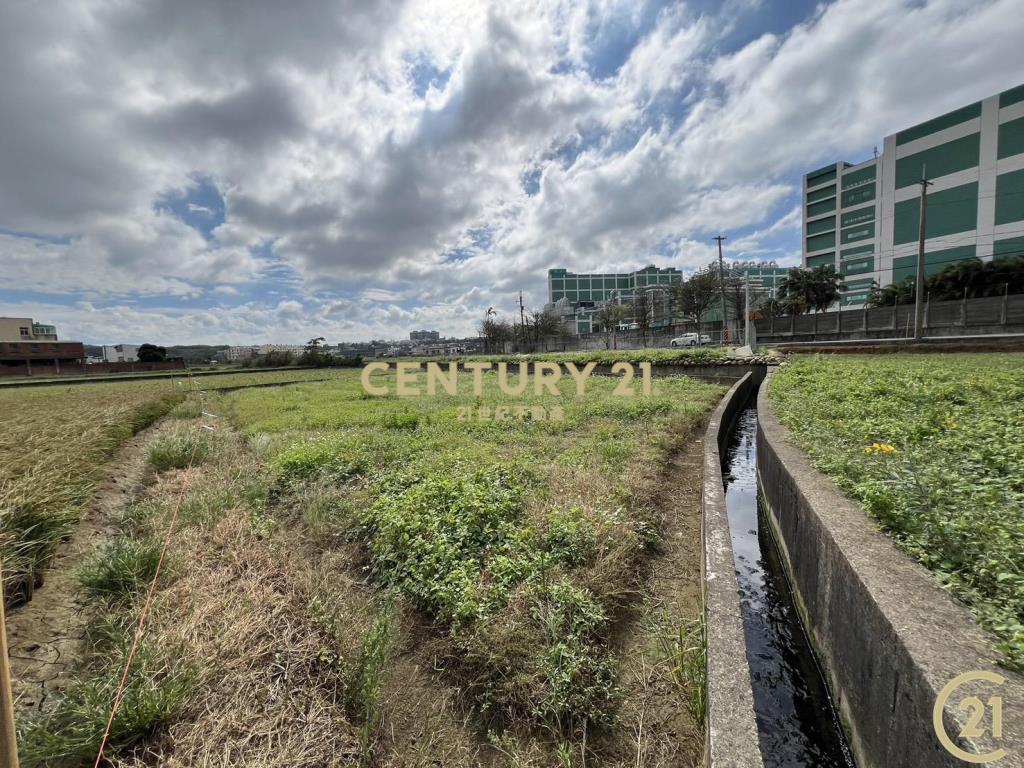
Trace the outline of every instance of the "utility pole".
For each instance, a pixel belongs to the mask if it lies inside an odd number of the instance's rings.
[[[921,187],[919,215],[919,227],[918,250],[915,289],[915,306],[913,339],[921,340],[922,333],[924,306],[925,256],[926,223],[927,201],[927,189],[932,183],[927,180],[926,167],[923,163],[920,183]]]
[[[717,241],[718,245],[719,279],[720,291],[720,297],[722,305],[722,326],[723,330],[722,341],[723,345],[729,342],[728,335],[726,298],[725,289],[723,256],[722,253],[722,241],[728,237],[719,235],[712,238]]]
[[[755,348],[755,343],[752,338],[751,308],[750,307],[750,290],[749,275],[745,275],[744,284],[744,317],[745,321],[744,332],[744,344],[753,352]]]
[[[14,720],[13,700],[4,614],[4,604],[2,572],[0,570],[0,768],[18,768],[19,764],[16,743],[16,734]]]
[[[519,296],[520,322],[522,341],[525,345],[526,339],[525,316],[522,292],[520,290]]]

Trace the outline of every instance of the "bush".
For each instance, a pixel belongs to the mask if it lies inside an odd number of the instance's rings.
[[[21,763],[27,766],[73,766],[91,764],[98,750],[125,661],[127,644],[125,635],[120,649],[105,659],[102,669],[90,676],[75,681],[61,694],[55,708],[26,722],[19,737]],[[150,732],[157,725],[170,719],[183,705],[194,685],[195,675],[190,669],[161,658],[144,642],[137,653],[124,695],[110,734],[109,751],[116,751],[118,746],[128,744]]]
[[[196,430],[176,430],[160,436],[153,443],[150,448],[149,457],[151,464],[159,471],[165,471],[171,469],[183,469],[191,464],[196,465],[201,463],[207,458],[210,446],[208,437],[203,433]]]
[[[160,554],[160,547],[157,542],[146,540],[141,541],[125,538],[118,538],[104,547],[80,567],[78,581],[81,587],[91,594],[103,597],[117,598],[130,596],[147,587],[155,575]]]

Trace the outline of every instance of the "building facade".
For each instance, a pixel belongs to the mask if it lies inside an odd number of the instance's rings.
[[[14,318],[0,317],[0,367],[14,369],[24,369],[24,373],[31,373],[33,365],[38,369],[52,368],[55,372],[59,372],[62,364],[81,364],[85,357],[84,346],[80,341],[59,341],[55,326],[35,322],[30,318]]]
[[[138,362],[138,356],[137,356],[139,345],[123,344],[115,345],[103,345],[102,352],[103,361],[108,363],[129,362]]]
[[[439,331],[433,330],[416,330],[411,332],[410,333],[410,341],[415,342],[435,342],[440,340],[440,335]]]
[[[682,273],[677,268],[659,268],[652,265],[633,272],[617,273],[573,273],[563,269],[550,269],[548,273],[548,307],[561,316],[567,329],[574,334],[589,334],[593,329],[593,316],[601,305],[611,302],[620,303],[633,303],[637,292],[643,290],[651,294],[653,303],[670,285],[682,281]]]
[[[835,162],[803,176],[803,265],[809,267],[832,264],[843,277],[842,306],[861,306],[867,299],[873,284],[884,286],[916,275],[922,171],[928,180],[925,241],[925,272],[929,276],[954,263],[972,258],[987,260],[1003,255],[1024,255],[1024,84],[885,137],[882,155],[861,163]]]

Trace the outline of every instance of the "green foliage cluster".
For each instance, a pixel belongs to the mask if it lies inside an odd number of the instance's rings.
[[[130,597],[147,588],[155,575],[160,555],[160,543],[154,540],[119,537],[95,553],[83,563],[78,572],[78,582],[83,589],[95,596],[114,599]]]
[[[176,428],[159,437],[150,447],[149,456],[150,463],[159,471],[165,471],[171,469],[183,469],[190,465],[200,465],[206,458],[210,449],[210,441],[206,433],[196,428]]]
[[[903,355],[884,356],[802,357],[781,368],[771,381],[770,392],[774,408],[817,467],[832,477],[843,491],[858,500],[904,550],[935,572],[951,592],[969,605],[982,624],[994,633],[1006,666],[1024,670],[1024,471],[1024,356],[1016,354]]]

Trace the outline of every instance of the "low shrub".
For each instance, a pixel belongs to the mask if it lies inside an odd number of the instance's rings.
[[[79,585],[89,593],[99,597],[112,598],[128,597],[147,587],[155,575],[160,555],[160,544],[152,540],[137,540],[119,537],[102,548],[82,564],[77,575]]]
[[[190,465],[197,465],[206,460],[210,450],[210,441],[206,434],[195,429],[178,429],[161,435],[151,444],[149,454],[150,463],[159,471],[164,471],[172,469],[183,469]]]

